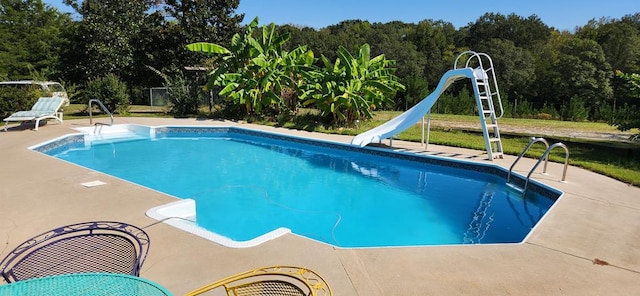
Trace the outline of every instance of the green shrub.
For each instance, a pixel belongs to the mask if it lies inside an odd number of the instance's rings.
[[[513,103],[508,100],[506,96],[502,96],[502,104],[504,111],[503,117],[510,118],[515,118],[514,113],[514,108]],[[496,103],[496,112],[499,112],[499,107]]]
[[[186,78],[178,71],[170,71],[178,74],[167,74],[150,66],[146,66],[152,71],[159,75],[164,81],[163,85],[166,89],[166,95],[162,96],[168,100],[168,105],[170,108],[169,113],[179,117],[182,117],[191,114],[198,114],[201,99],[204,99],[205,93],[200,86],[198,86],[196,81],[193,81]]]
[[[82,87],[79,85],[71,83],[63,83],[63,85],[66,91],[71,104],[83,104],[82,99],[83,101],[82,94]]]
[[[513,114],[514,118],[532,118],[535,111],[532,103],[522,100],[520,102],[519,100],[517,104],[518,105],[514,104],[514,110]]]
[[[101,101],[109,111],[124,114],[128,112],[129,108],[129,98],[126,84],[119,79],[116,75],[110,73],[103,77],[88,82],[84,92],[84,97],[87,102],[91,99],[97,99]]]
[[[474,115],[477,111],[476,101],[473,95],[465,88],[461,90],[458,94],[453,94],[450,92],[446,92],[440,96],[432,108],[432,112],[442,114]]]
[[[591,119],[606,122],[611,122],[611,121],[614,117],[614,113],[613,108],[612,106],[606,103],[595,106],[593,109],[593,118]]]
[[[589,109],[586,107],[583,99],[576,97],[572,97],[569,102],[569,103],[562,106],[562,120],[573,121],[586,121],[588,117],[589,113]]]
[[[176,116],[185,116],[191,114],[198,114],[200,97],[204,94],[198,86],[192,83],[179,74],[178,76],[165,80],[165,86],[167,89],[167,94],[169,101],[170,109],[170,113]]]
[[[4,118],[17,111],[24,110],[29,110],[39,97],[45,95],[35,90],[35,88],[22,88],[4,87],[0,89],[0,116]]]
[[[551,116],[550,120],[551,119],[560,119],[560,115],[556,108],[555,108],[551,105],[549,105],[545,103],[541,109],[540,108],[540,113],[547,114]]]

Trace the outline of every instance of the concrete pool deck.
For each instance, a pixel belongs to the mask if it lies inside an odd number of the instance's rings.
[[[73,128],[90,126],[88,118],[43,125],[36,131],[11,127],[8,132],[0,132],[0,164],[0,258],[28,238],[58,226],[84,221],[101,220],[123,221],[145,228],[151,238],[150,251],[140,276],[161,284],[178,296],[210,282],[242,271],[269,265],[300,265],[316,271],[327,279],[336,295],[632,295],[640,292],[640,189],[598,174],[575,167],[569,167],[566,183],[561,183],[562,164],[549,163],[548,175],[533,173],[533,178],[566,193],[522,244],[444,246],[358,249],[340,249],[293,235],[287,235],[252,248],[236,249],[221,246],[152,219],[144,215],[148,209],[174,201],[173,197],[31,151],[28,147],[74,132]],[[330,135],[211,120],[143,118],[116,118],[115,124],[133,123],[147,125],[232,125],[339,142],[350,142],[350,136]],[[429,154],[487,163],[481,151],[429,145]],[[536,160],[522,159],[514,169],[525,176]],[[418,151],[425,150],[419,145],[395,140],[392,146]],[[514,162],[514,155],[493,162],[507,168]],[[80,184],[98,180],[107,184],[87,189]]]

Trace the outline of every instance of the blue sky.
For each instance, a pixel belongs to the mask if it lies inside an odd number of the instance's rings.
[[[399,0],[326,0],[322,1],[290,0],[241,0],[237,13],[245,13],[245,23],[251,20],[257,15],[260,19],[260,24],[267,24],[273,22],[280,25],[290,24],[320,28],[339,23],[344,20],[357,19],[384,23],[397,20],[409,23],[416,23],[424,19],[443,20],[451,23],[458,28],[475,21],[486,12],[495,12],[507,15],[513,13],[525,17],[535,14],[546,24],[560,30],[572,30],[577,26],[582,26],[592,19],[598,19],[602,17],[619,18],[625,15],[640,12],[640,6],[636,0],[538,0],[534,1],[508,0],[465,1]],[[65,12],[72,11],[60,0],[45,0],[44,2]]]

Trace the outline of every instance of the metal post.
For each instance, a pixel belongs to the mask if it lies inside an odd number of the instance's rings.
[[[425,144],[425,120],[423,115],[421,122],[421,146],[424,146]]]
[[[150,110],[153,110],[153,88],[150,88]]]
[[[430,118],[431,112],[430,110],[427,114],[427,129],[426,133],[425,150],[429,149],[428,148],[428,146],[430,134]]]

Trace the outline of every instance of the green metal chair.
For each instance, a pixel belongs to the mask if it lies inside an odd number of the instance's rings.
[[[0,275],[9,283],[29,279],[62,274],[103,272],[129,274],[137,277],[147,255],[150,239],[146,232],[138,227],[121,222],[105,221],[93,221],[68,225],[56,228],[29,239],[10,252],[0,263]]]

